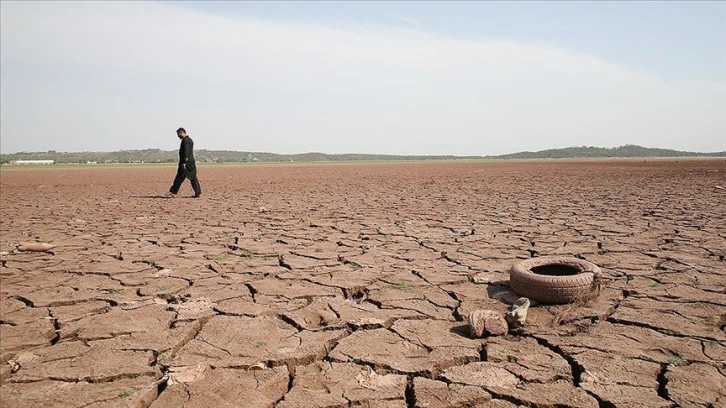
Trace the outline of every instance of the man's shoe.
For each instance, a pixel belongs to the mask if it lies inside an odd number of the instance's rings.
[[[201,192],[200,194],[196,194],[192,197],[195,198],[200,198],[201,196]]]

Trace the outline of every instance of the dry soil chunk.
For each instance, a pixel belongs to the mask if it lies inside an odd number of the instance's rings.
[[[424,347],[416,345],[404,340],[399,336],[386,329],[377,329],[366,331],[358,331],[340,341],[330,354],[331,358],[340,362],[356,361],[404,373],[414,373],[431,371],[432,367],[429,357],[429,353]]]
[[[61,338],[76,338],[87,341],[91,340],[106,339],[118,336],[139,333],[144,333],[148,331],[162,331],[168,329],[175,316],[174,312],[168,309],[167,305],[152,305],[130,310],[124,310],[120,308],[116,308],[106,313],[85,318],[69,323],[61,327]]]
[[[207,322],[196,337],[179,350],[172,365],[192,365],[203,363],[219,367],[232,366],[252,366],[259,363],[273,362],[277,364],[287,363],[307,364],[326,355],[334,341],[348,333],[344,331],[298,332],[294,327],[275,318],[256,318],[229,316],[216,316]]]
[[[55,328],[51,319],[45,318],[40,318],[35,321],[28,323],[15,326],[5,325],[0,325],[0,347],[5,351],[19,351],[49,345],[56,336]]]
[[[300,327],[306,330],[320,330],[334,326],[341,326],[336,314],[328,307],[328,298],[315,297],[310,305],[305,305],[305,299],[296,299],[305,306],[293,311],[283,313],[283,315]]]
[[[109,382],[93,383],[81,382],[44,381],[28,383],[3,383],[2,388],[2,405],[15,408],[60,407],[76,408],[89,407],[97,408],[136,407],[148,406],[158,395],[158,383],[151,378],[143,378],[125,379]]]
[[[726,377],[716,368],[712,366],[704,364],[691,364],[686,366],[670,367],[666,374],[667,384],[666,388],[671,399],[683,407],[698,406],[719,406],[717,402],[723,403],[726,402]]]
[[[356,327],[366,327],[389,328],[397,319],[404,318],[422,318],[424,315],[414,310],[404,309],[382,309],[369,302],[357,303],[353,301],[336,298],[329,300],[329,307],[340,316],[340,320]]]
[[[657,394],[655,389],[619,384],[598,384],[583,382],[581,387],[596,396],[604,402],[612,406],[628,408],[662,408],[673,407],[672,403],[661,398]]]
[[[443,377],[447,380],[452,383],[482,387],[488,389],[493,387],[502,388],[515,388],[520,381],[511,373],[505,369],[495,364],[487,362],[476,362],[462,366],[452,367],[448,369],[443,373]]]
[[[491,395],[479,387],[470,386],[455,384],[447,384],[440,381],[432,380],[421,377],[415,377],[414,382],[415,407],[425,408],[447,408],[468,407],[475,406],[475,404],[482,404],[491,400]]]
[[[110,306],[108,302],[102,301],[91,301],[72,305],[62,306],[58,306],[49,308],[53,317],[58,319],[61,325],[61,327],[69,322],[94,315],[102,314],[110,310]]]
[[[151,279],[147,282],[139,290],[139,294],[143,296],[155,296],[163,298],[167,298],[174,294],[186,289],[189,287],[189,283],[185,280],[176,278],[167,277],[163,278],[159,278]]]
[[[333,407],[354,405],[369,406],[380,406],[389,401],[396,401],[405,403],[405,393],[407,382],[406,376],[393,374],[379,375],[370,368],[348,363],[334,363],[318,362],[310,365],[297,367],[293,383],[293,387],[279,407],[284,408]]]
[[[113,340],[93,342],[88,346],[81,342],[64,342],[51,346],[21,353],[14,358],[19,361],[21,366],[18,372],[11,377],[13,381],[38,381],[48,379],[59,380],[71,382],[78,381],[88,381],[99,382],[139,376],[157,378],[161,376],[159,369],[150,365],[153,360],[153,353],[145,351],[121,349],[116,347]]]
[[[443,377],[449,382],[462,385],[469,385],[482,387],[496,398],[518,401],[522,405],[547,408],[562,407],[598,407],[597,401],[581,389],[574,387],[571,383],[564,381],[558,381],[546,384],[536,383],[523,383],[512,373],[496,364],[488,362],[479,362],[450,368],[444,372]]]
[[[518,341],[501,338],[492,338],[487,342],[486,349],[487,361],[497,364],[529,382],[536,382],[547,383],[559,380],[572,381],[571,368],[567,361],[561,356],[547,348],[538,344],[536,340],[531,338],[522,338]]]
[[[686,336],[698,336],[711,338],[720,341],[726,340],[726,335],[720,330],[717,321],[722,312],[724,307],[706,303],[693,304],[685,303],[663,302],[652,300],[630,298],[623,301],[617,311],[611,316],[615,321],[624,322],[633,322],[647,325],[658,329],[666,333],[672,332]]]
[[[657,378],[661,368],[660,364],[639,360],[626,359],[614,355],[593,350],[589,350],[574,356],[575,360],[584,367],[586,371],[582,379],[584,383],[590,383],[606,385],[630,385],[628,386],[651,388],[655,394],[658,384]]]
[[[481,341],[469,339],[465,336],[466,330],[462,323],[448,321],[432,320],[399,320],[393,325],[392,329],[402,337],[411,342],[432,349],[444,347],[463,347],[470,348],[478,352],[481,347]]]
[[[478,360],[480,355],[474,347],[444,347],[436,348],[430,351],[425,347],[406,340],[389,330],[383,329],[358,331],[340,341],[330,354],[334,360],[344,362],[353,361],[384,368],[399,373],[433,373],[450,366]]]
[[[48,310],[45,308],[34,308],[26,306],[24,303],[14,298],[8,298],[0,301],[0,321],[6,324],[17,325],[34,322],[40,319],[48,316]]]
[[[507,388],[493,387],[487,390],[495,397],[512,401],[516,401],[520,404],[526,406],[544,408],[595,408],[599,406],[598,402],[591,396],[586,393],[583,389],[575,387],[570,383],[563,381],[546,384],[534,383],[525,384],[523,387]]]
[[[300,280],[299,281],[283,280],[272,278],[256,281],[250,283],[257,293],[270,296],[281,296],[292,299],[305,297],[322,296],[334,297],[340,293],[337,288],[328,287]]]
[[[171,408],[184,407],[188,408],[225,407],[233,408],[242,407],[273,407],[277,401],[283,397],[287,391],[289,376],[287,368],[283,366],[270,369],[259,370],[207,369],[202,377],[193,382],[170,384],[149,408]]]
[[[225,314],[231,315],[242,316],[259,317],[263,316],[274,317],[278,312],[291,309],[291,302],[287,299],[283,298],[279,298],[279,302],[272,302],[262,303],[259,298],[257,302],[248,294],[233,298],[222,300],[217,302],[215,309]]]
[[[666,335],[650,329],[634,326],[614,324],[607,322],[603,322],[594,326],[590,332],[571,337],[563,337],[547,335],[537,336],[550,343],[558,346],[571,355],[575,355],[595,349],[600,350],[610,355],[624,358],[628,360],[651,360],[666,363],[676,355],[681,356],[684,360],[693,361],[702,361],[712,359],[705,355],[701,342],[695,339],[682,338]],[[708,347],[707,342],[705,350],[719,350]]]

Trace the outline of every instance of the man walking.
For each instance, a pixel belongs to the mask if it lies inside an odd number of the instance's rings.
[[[194,197],[197,198],[201,196],[201,188],[197,178],[195,161],[193,153],[193,141],[187,134],[184,128],[179,128],[176,133],[181,141],[179,152],[179,161],[177,173],[169,192],[172,197],[176,196],[185,178],[189,179],[195,194]]]

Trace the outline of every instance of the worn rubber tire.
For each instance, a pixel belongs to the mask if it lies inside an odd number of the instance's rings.
[[[535,300],[542,303],[570,303],[576,300],[584,299],[597,294],[599,290],[601,271],[599,267],[587,261],[571,257],[553,256],[555,257],[539,257],[526,260],[514,265],[510,271],[510,285],[513,291],[520,296]],[[564,265],[578,270],[578,274],[559,276],[538,274],[533,272],[532,268],[546,265]]]

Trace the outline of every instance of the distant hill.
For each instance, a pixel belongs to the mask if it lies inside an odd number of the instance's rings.
[[[642,158],[675,157],[726,157],[726,151],[709,153],[690,152],[655,148],[648,148],[636,145],[626,145],[613,148],[587,147],[587,146],[545,150],[533,152],[528,151],[510,154],[495,156],[487,156],[484,158],[505,159],[536,159],[559,158]]]
[[[726,152],[701,153],[642,147],[635,145],[626,145],[614,148],[587,147],[587,146],[545,150],[534,152],[524,152],[495,156],[414,155],[339,154],[328,154],[315,152],[296,154],[279,154],[264,152],[254,152],[199,149],[195,153],[198,162],[230,163],[239,162],[329,162],[372,161],[472,160],[491,159],[555,159],[578,158],[647,158],[670,157],[726,157]],[[0,154],[0,163],[5,164],[20,160],[53,160],[57,163],[175,163],[178,156],[177,150],[167,151],[156,149],[146,149],[142,150],[125,150],[113,152],[22,152],[10,154]]]

